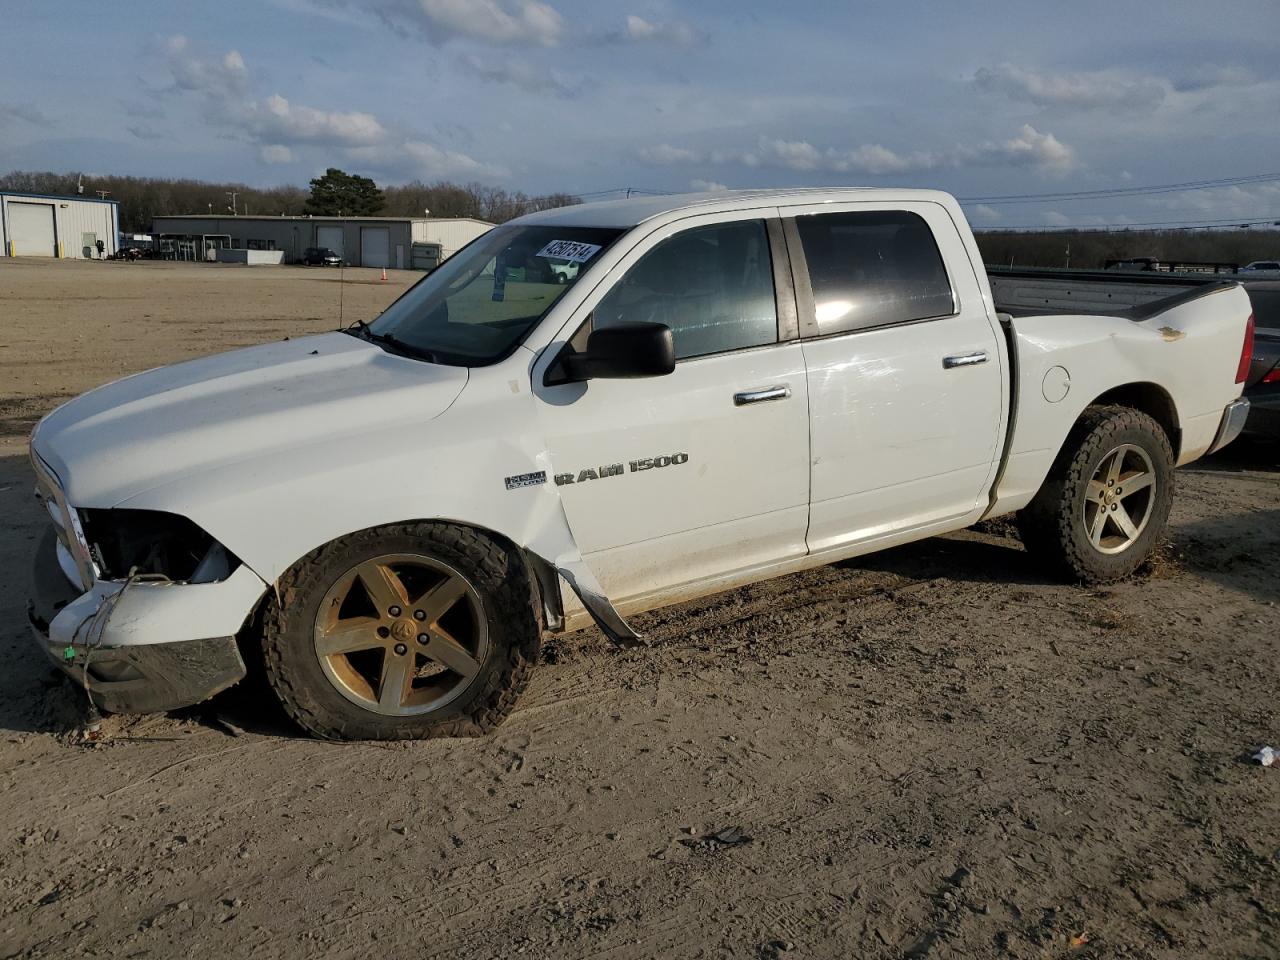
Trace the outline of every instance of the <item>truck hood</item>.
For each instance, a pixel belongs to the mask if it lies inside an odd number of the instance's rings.
[[[111,507],[144,491],[212,467],[253,460],[255,456],[397,423],[407,426],[430,420],[446,411],[467,383],[468,369],[438,365],[390,354],[373,344],[337,332],[244,349],[155,369],[97,388],[59,407],[38,425],[31,446],[61,479],[69,502],[78,507]]]

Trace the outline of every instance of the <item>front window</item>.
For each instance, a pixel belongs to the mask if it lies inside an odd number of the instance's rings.
[[[660,322],[672,329],[677,360],[772,344],[777,341],[777,314],[768,236],[763,220],[745,220],[690,229],[660,243],[642,257],[598,304],[593,313],[593,327],[600,328],[628,321]]]
[[[403,352],[450,365],[477,366],[496,362],[510,353],[622,231],[616,229],[539,225],[495,227],[448,260],[388,307],[365,331],[368,336]]]

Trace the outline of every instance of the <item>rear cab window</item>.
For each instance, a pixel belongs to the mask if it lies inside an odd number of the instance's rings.
[[[802,323],[802,336],[824,336],[955,315],[958,304],[933,232],[924,219],[914,212],[894,210],[801,215],[793,220],[807,266],[813,301],[812,323]]]

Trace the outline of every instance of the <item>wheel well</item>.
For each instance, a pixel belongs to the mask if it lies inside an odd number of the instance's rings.
[[[1172,448],[1176,460],[1180,453],[1180,429],[1176,408],[1170,395],[1161,387],[1152,383],[1131,383],[1111,389],[1092,401],[1091,406],[1116,405],[1136,409],[1152,417],[1164,430]]]

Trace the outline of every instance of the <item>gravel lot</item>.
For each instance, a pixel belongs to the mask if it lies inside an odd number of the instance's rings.
[[[341,290],[346,321],[370,317],[417,276],[334,270],[0,260],[0,810],[0,956],[537,957],[1280,957],[1280,769],[1250,765],[1246,756],[1264,742],[1280,746],[1280,457],[1276,448],[1243,444],[1180,473],[1169,545],[1137,579],[1100,590],[1055,584],[1031,570],[1007,522],[792,576],[639,618],[652,649],[617,651],[593,631],[551,639],[531,688],[509,721],[484,740],[335,745],[302,739],[252,680],[204,706],[168,716],[105,720],[101,742],[82,739],[83,694],[50,672],[30,645],[24,613],[28,558],[41,528],[24,443],[34,421],[62,399],[135,370],[235,346],[334,328]]]

